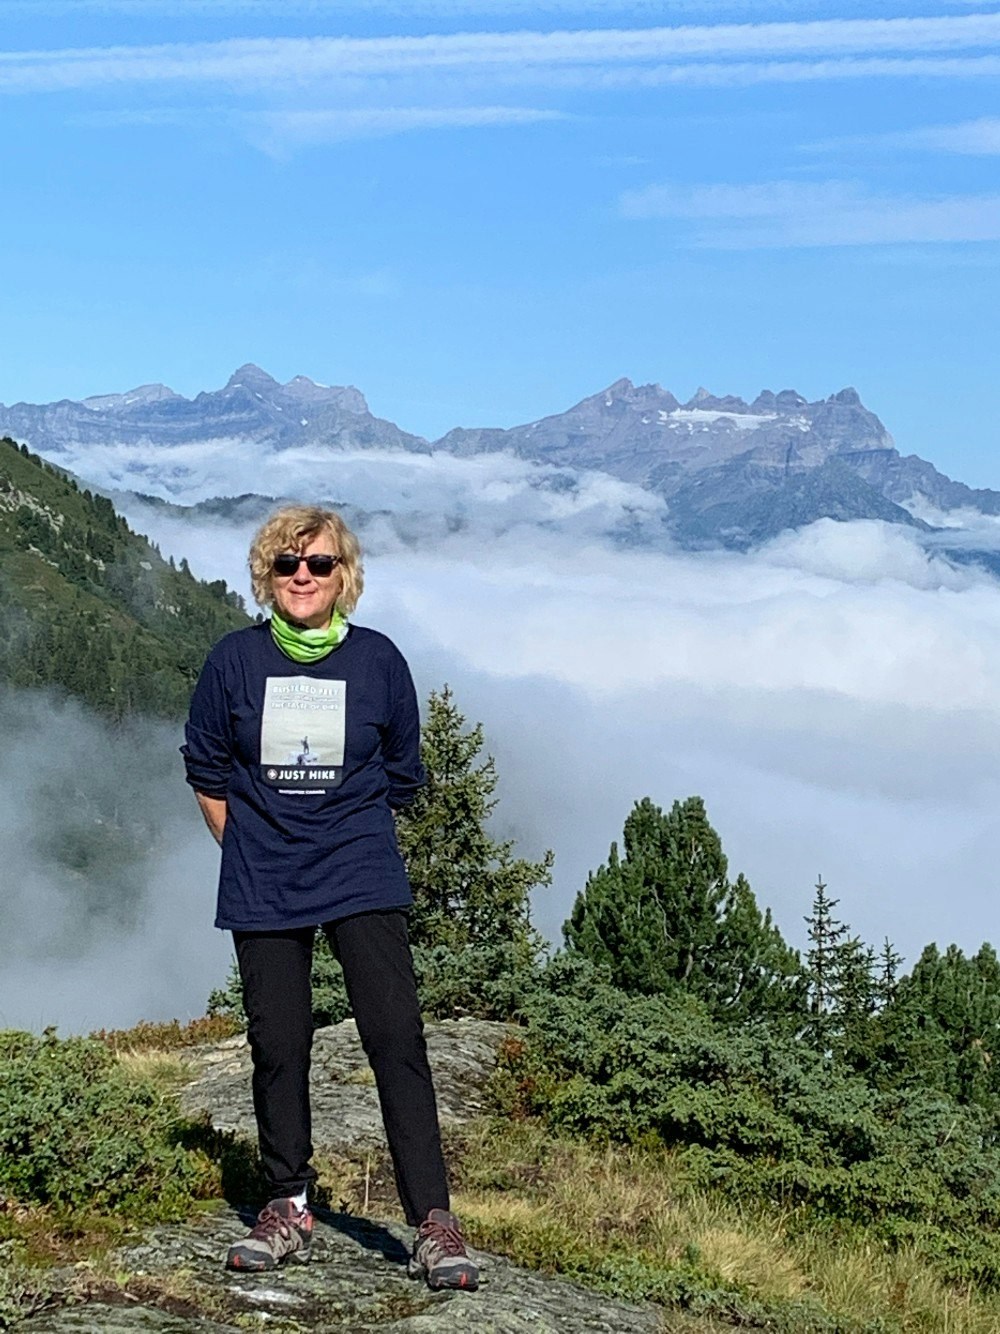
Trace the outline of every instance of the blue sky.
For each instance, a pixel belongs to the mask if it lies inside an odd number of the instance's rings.
[[[853,383],[903,448],[974,484],[1000,487],[994,410],[1000,214],[999,8],[953,0],[608,3],[427,0],[0,0],[0,149],[4,203],[0,215],[0,268],[5,310],[0,401],[76,398],[160,379],[186,395],[218,386],[247,359],[285,380],[297,373],[362,388],[375,412],[432,438],[454,425],[508,425],[560,410],[623,375],[690,396],[699,385],[752,398],[761,388],[793,387],[813,399]]]

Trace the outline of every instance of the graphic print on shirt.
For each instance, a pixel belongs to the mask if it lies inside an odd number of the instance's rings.
[[[321,792],[339,786],[342,780],[345,745],[346,706],[346,682],[301,676],[266,677],[261,726],[261,778],[270,786],[291,791]]]

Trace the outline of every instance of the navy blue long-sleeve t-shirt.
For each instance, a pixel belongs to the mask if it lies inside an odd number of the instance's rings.
[[[361,912],[409,906],[413,898],[396,841],[392,811],[407,806],[426,779],[419,755],[419,720],[415,691],[405,660],[387,636],[352,624],[341,644],[318,663],[304,664],[290,660],[275,644],[267,621],[225,636],[211,651],[195,689],[183,746],[188,782],[197,792],[227,800],[216,926],[236,930],[273,930],[318,924]]]

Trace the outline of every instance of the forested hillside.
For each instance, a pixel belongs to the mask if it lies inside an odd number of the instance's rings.
[[[107,499],[90,493],[7,437],[0,442],[0,680],[17,687],[60,686],[108,716],[123,717],[136,713],[169,717],[181,716],[208,648],[224,633],[249,623],[242,599],[221,580],[209,583],[196,580],[183,560],[178,569],[143,537],[132,532]]]

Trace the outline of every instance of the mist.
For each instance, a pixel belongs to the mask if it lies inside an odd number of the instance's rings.
[[[0,850],[4,887],[0,908],[0,953],[4,982],[0,995],[0,1027],[39,1031],[52,1024],[63,1033],[132,1025],[142,1019],[191,1019],[204,1013],[209,992],[225,979],[230,951],[226,937],[211,928],[219,854],[183,781],[178,728],[147,721],[114,727],[74,703],[43,691],[4,691],[0,696]]]
[[[1000,584],[975,567],[958,567],[926,547],[912,530],[875,521],[821,522],[779,537],[752,554],[692,553],[614,541],[632,498],[576,511],[571,523],[497,521],[496,505],[469,481],[458,532],[430,526],[420,540],[378,517],[363,529],[368,587],[354,619],[390,633],[409,657],[421,696],[448,681],[469,721],[482,721],[502,779],[495,829],[533,857],[549,846],[557,853],[553,885],[535,896],[535,921],[555,941],[588,872],[605,860],[635,799],[648,796],[661,805],[697,792],[722,836],[732,874],[743,870],[792,943],[801,946],[814,883],[821,873],[851,927],[876,947],[888,935],[911,963],[925,943],[955,941],[967,949],[1000,935],[993,885],[1000,735]],[[137,512],[129,516],[206,577],[223,575],[243,591],[249,528],[201,527]],[[489,477],[489,459],[479,459],[477,482]],[[497,469],[510,482],[510,461]]]

